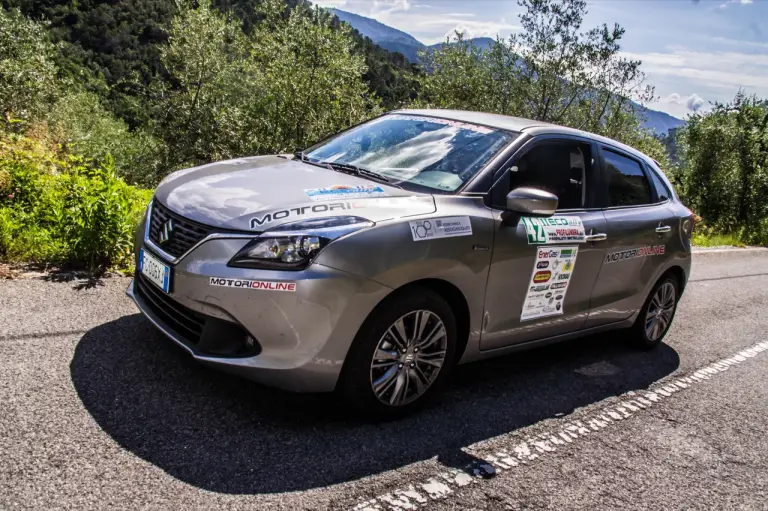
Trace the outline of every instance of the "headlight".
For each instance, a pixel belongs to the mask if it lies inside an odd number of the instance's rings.
[[[307,267],[322,249],[336,239],[364,228],[370,227],[375,224],[361,217],[345,216],[307,220],[280,226],[265,232],[242,248],[229,262],[227,266],[260,269],[300,270]]]

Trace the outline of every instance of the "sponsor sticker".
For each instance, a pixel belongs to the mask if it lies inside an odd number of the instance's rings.
[[[665,245],[658,245],[654,246],[649,246],[626,250],[613,252],[606,255],[605,263],[611,263],[631,259],[665,254]]]
[[[385,191],[380,186],[372,185],[358,185],[354,186],[348,185],[335,185],[326,188],[306,189],[305,193],[312,201],[322,201],[331,200],[360,198],[381,197],[385,195]]]
[[[430,239],[472,235],[471,219],[467,216],[459,217],[447,217],[416,221],[409,222],[412,235],[414,241],[421,241]]]
[[[586,241],[585,230],[581,218],[577,216],[552,216],[554,217],[542,218],[522,217],[520,221],[522,222],[526,230],[528,244],[582,243]]]
[[[234,279],[215,277],[210,277],[209,285],[215,286],[257,290],[268,290],[275,291],[296,292],[296,283],[291,282],[257,281],[238,279]]]
[[[521,321],[536,319],[551,316],[564,314],[564,302],[571,276],[574,270],[578,251],[578,247],[573,246],[565,247],[552,246],[545,249],[538,249],[536,255],[529,284],[529,288],[524,301],[521,314]],[[540,265],[546,262],[552,270],[542,270]],[[550,284],[540,284],[544,282],[554,282]],[[551,291],[559,290],[556,294]]]
[[[539,269],[545,269],[549,267],[549,261],[541,261],[537,263],[536,268]]]

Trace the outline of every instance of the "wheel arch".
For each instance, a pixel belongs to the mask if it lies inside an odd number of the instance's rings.
[[[446,280],[438,278],[424,278],[407,283],[395,289],[379,302],[370,313],[368,317],[373,317],[377,310],[385,304],[403,294],[423,289],[428,289],[436,293],[446,300],[454,314],[457,328],[457,343],[454,362],[458,362],[463,355],[469,341],[470,325],[470,311],[469,304],[463,292],[454,284]]]
[[[671,274],[675,277],[678,283],[678,287],[680,296],[681,296],[685,288],[687,280],[686,275],[684,270],[681,266],[675,265],[669,268],[657,279],[656,284],[663,278],[667,275]]]

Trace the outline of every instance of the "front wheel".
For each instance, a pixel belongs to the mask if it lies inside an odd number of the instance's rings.
[[[646,301],[632,329],[635,342],[643,349],[653,349],[659,345],[670,327],[676,311],[679,295],[679,287],[677,279],[671,275],[665,275],[654,287]]]
[[[340,383],[340,390],[346,398],[365,413],[378,418],[390,418],[406,414],[421,406],[438,392],[453,365],[457,335],[456,322],[451,308],[442,297],[428,289],[414,289],[392,297],[375,310],[362,326],[355,339],[345,362]]]

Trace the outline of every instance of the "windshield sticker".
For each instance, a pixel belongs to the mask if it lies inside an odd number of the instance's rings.
[[[447,119],[426,116],[406,115],[397,114],[387,116],[383,119],[405,120],[425,122],[434,123],[471,131],[482,134],[488,134],[493,133],[494,130],[490,128],[478,125]]]
[[[521,314],[521,321],[536,319],[551,316],[564,314],[564,302],[568,286],[575,267],[578,247],[554,247],[538,248]]]
[[[471,219],[467,216],[461,217],[449,217],[409,222],[414,241],[421,241],[430,239],[472,235]]]
[[[577,216],[553,216],[555,217],[542,218],[522,217],[521,221],[525,227],[529,244],[582,243],[586,241],[585,234],[585,230],[581,218]]]
[[[233,279],[214,277],[210,277],[209,284],[213,286],[228,287],[245,289],[266,290],[277,291],[296,292],[296,283],[290,282],[258,281],[238,279]]]
[[[657,255],[665,255],[665,245],[658,245],[656,246],[647,246],[623,251],[619,251],[607,254],[605,261],[605,263],[611,263],[631,259]]]
[[[335,185],[330,187],[304,190],[306,195],[313,201],[320,201],[359,198],[380,197],[385,196],[385,192],[381,187],[373,185],[359,185],[355,186],[345,185]]]

